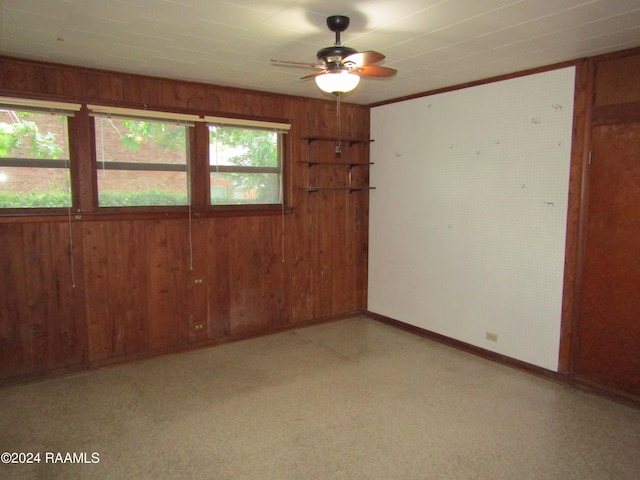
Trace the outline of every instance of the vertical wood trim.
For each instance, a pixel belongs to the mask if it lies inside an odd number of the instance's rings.
[[[558,369],[560,373],[574,374],[574,361],[578,346],[577,328],[579,315],[580,295],[583,264],[588,195],[588,170],[594,90],[594,64],[592,60],[587,60],[576,65],[576,86],[574,102],[574,121],[572,147],[567,222],[567,235],[565,251],[565,269]]]
[[[97,181],[95,165],[95,144],[94,121],[90,116],[87,108],[84,105],[81,110],[76,115],[70,119],[75,135],[71,157],[72,170],[76,166],[77,177],[72,177],[73,186],[76,190],[77,196],[77,203],[73,203],[77,212],[88,212],[95,211],[97,204]]]
[[[82,180],[82,175],[78,175],[80,168],[80,157],[82,156],[83,142],[78,140],[81,136],[82,122],[83,114],[79,111],[73,116],[67,118],[69,149],[69,174],[70,176],[72,211],[80,211]]]
[[[196,122],[196,126],[192,129],[194,133],[190,135],[190,183],[192,191],[192,206],[196,211],[206,209],[210,202],[209,176],[208,172],[209,156],[209,135],[208,126],[203,122]],[[196,176],[196,172],[201,172],[201,177]]]

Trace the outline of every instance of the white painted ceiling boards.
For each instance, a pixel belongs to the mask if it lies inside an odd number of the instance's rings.
[[[526,69],[640,45],[640,0],[228,0],[0,0],[0,54],[9,56],[319,98],[331,98],[318,90],[312,80],[300,81],[300,77],[314,70],[270,65],[270,58],[313,63],[317,49],[334,44],[334,34],[327,29],[325,22],[328,15],[345,14],[351,18],[351,26],[342,36],[343,43],[359,50],[375,50],[387,55],[383,65],[400,70],[395,77],[384,79],[365,79],[344,101],[367,104]]]

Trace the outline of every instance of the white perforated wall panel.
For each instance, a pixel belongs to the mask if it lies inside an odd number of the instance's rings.
[[[372,108],[371,117],[372,155],[371,184],[377,188],[370,195],[369,305],[370,311],[552,370],[557,370],[560,328],[575,69],[571,67]],[[487,332],[497,335],[497,341],[487,340]]]

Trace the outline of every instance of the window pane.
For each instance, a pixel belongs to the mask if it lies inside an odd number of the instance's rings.
[[[0,208],[58,208],[71,206],[67,120],[66,116],[4,109],[0,108]]]
[[[216,205],[251,204],[276,204],[281,203],[280,186],[280,175],[271,173],[218,173],[212,172],[210,176],[211,194],[211,204]]]
[[[280,141],[278,132],[247,128],[225,127],[209,125],[210,149],[210,180],[211,202],[214,205],[253,204],[281,204],[281,155],[279,151]]]
[[[64,168],[33,168],[11,167],[0,167],[0,208],[53,208],[70,207],[71,203],[69,171],[62,164]]]
[[[99,205],[103,207],[124,206],[165,206],[188,205],[188,195],[184,190],[187,180],[187,172],[139,171],[113,170],[99,170],[98,175]],[[143,185],[151,185],[144,189]]]
[[[269,167],[278,167],[278,133],[270,131],[225,127],[209,126],[210,138],[210,165]]]
[[[96,139],[96,154],[98,173],[99,206],[164,206],[188,204],[187,148],[187,126],[172,123],[130,119],[95,117]]]

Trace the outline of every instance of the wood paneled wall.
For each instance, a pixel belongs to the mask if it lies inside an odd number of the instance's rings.
[[[43,63],[0,57],[0,95],[220,115],[287,120],[292,124],[286,147],[285,176],[286,211],[219,215],[208,211],[167,214],[103,214],[87,207],[95,196],[94,186],[85,181],[76,186],[79,211],[69,216],[0,217],[0,382],[5,384],[108,364],[181,349],[202,346],[352,314],[366,309],[368,191],[325,190],[311,193],[301,190],[313,174],[320,183],[336,186],[347,179],[348,169],[344,165],[312,166],[303,163],[313,153],[318,161],[333,160],[330,141],[312,153],[306,136],[336,136],[336,107],[334,102]],[[369,138],[369,107],[342,103],[342,137]],[[74,146],[79,170],[90,172],[91,150],[85,142]],[[368,162],[368,144],[350,146],[349,161]],[[367,167],[354,170],[354,181],[368,186]]]

